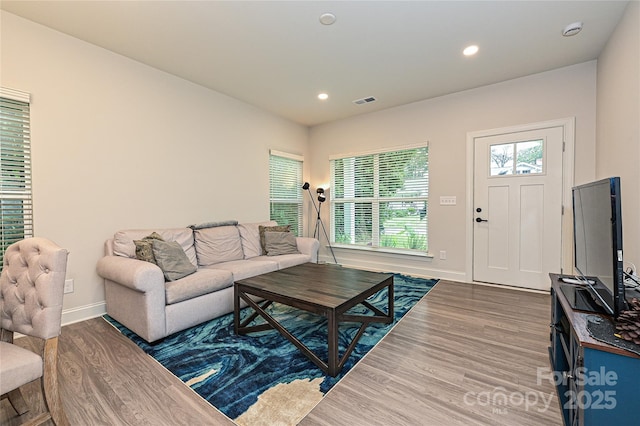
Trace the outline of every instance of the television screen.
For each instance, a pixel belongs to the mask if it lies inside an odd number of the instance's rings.
[[[596,302],[604,308],[607,313],[616,316],[625,306],[622,255],[622,232],[620,186],[620,180],[617,176],[582,185],[573,188],[574,240],[575,267],[584,280],[591,279],[593,283],[588,285]]]

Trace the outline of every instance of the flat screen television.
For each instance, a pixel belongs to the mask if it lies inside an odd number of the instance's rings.
[[[604,312],[615,317],[626,308],[625,292],[623,272],[623,250],[620,177],[612,177],[574,187],[572,191],[573,204],[575,269],[580,274],[576,277],[588,291],[594,302],[601,307]]]

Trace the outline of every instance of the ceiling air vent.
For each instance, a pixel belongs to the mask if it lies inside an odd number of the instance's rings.
[[[376,98],[371,96],[372,97],[361,98],[363,99],[354,100],[353,103],[357,105],[361,105],[363,104],[375,102],[377,100]]]

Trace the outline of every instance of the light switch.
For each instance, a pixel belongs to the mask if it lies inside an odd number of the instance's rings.
[[[457,204],[456,196],[440,196],[440,205],[450,205],[448,206],[455,205]]]

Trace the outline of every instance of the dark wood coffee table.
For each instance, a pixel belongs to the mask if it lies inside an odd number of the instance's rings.
[[[326,374],[334,377],[338,375],[368,325],[373,322],[392,323],[394,318],[393,293],[394,289],[393,275],[346,268],[334,265],[307,263],[277,271],[237,281],[234,285],[234,330],[236,334],[242,334],[269,329],[276,329],[322,370]],[[325,317],[328,321],[328,359],[326,363],[264,310],[274,301]],[[340,323],[345,321],[362,323],[352,342],[340,358],[338,349],[338,328]],[[388,288],[387,313],[382,311],[365,300],[386,287]],[[373,315],[355,315],[346,313],[349,309],[361,303],[372,311]],[[241,299],[255,311],[247,318],[240,322]],[[252,326],[248,325],[259,315],[268,323]],[[256,296],[264,300],[258,303],[249,296]]]

